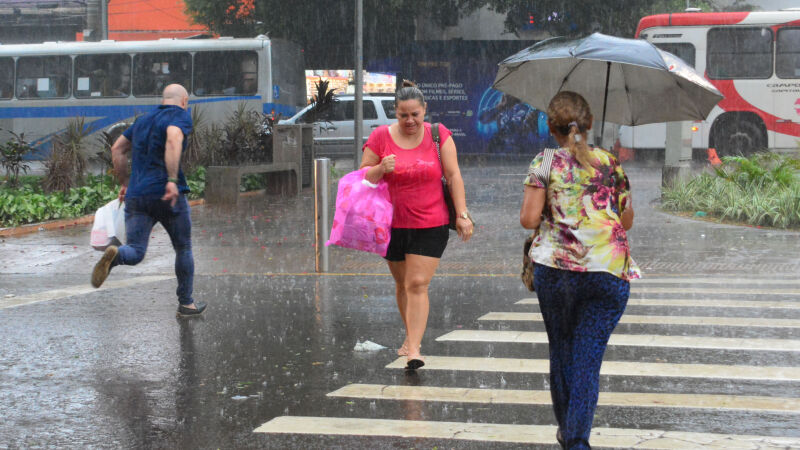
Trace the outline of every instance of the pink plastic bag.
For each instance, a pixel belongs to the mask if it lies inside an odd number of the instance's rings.
[[[382,180],[376,185],[365,179],[366,168],[346,174],[339,182],[336,203],[336,208],[330,238],[326,245],[336,245],[347,248],[370,252],[385,256],[388,248],[393,214],[393,209],[388,188],[386,181]]]

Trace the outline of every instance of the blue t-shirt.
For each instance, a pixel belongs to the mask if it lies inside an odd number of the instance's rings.
[[[157,109],[137,119],[123,134],[132,144],[132,170],[125,197],[159,197],[164,195],[168,176],[164,159],[165,153],[166,131],[169,126],[175,126],[181,129],[184,136],[182,152],[188,143],[186,137],[192,132],[192,121],[190,113],[177,105],[160,105]],[[180,193],[186,193],[190,191],[183,173],[179,166],[178,180],[178,188]]]

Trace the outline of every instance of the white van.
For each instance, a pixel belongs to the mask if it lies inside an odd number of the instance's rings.
[[[354,95],[340,95],[335,97],[334,104],[314,120],[313,116],[309,113],[313,105],[307,106],[291,118],[278,122],[282,124],[293,124],[314,123],[313,131],[316,157],[327,157],[332,159],[345,158],[352,158],[355,152],[354,143]],[[396,121],[394,96],[363,95],[363,142],[366,142],[369,135],[374,129],[382,125],[389,125]]]

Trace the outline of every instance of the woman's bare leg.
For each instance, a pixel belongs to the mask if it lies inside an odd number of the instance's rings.
[[[406,296],[406,308],[405,321],[407,325],[407,332],[408,360],[415,359],[420,359],[420,346],[427,324],[429,309],[428,287],[441,259],[432,257],[413,254],[406,254],[404,291]]]
[[[398,350],[398,355],[405,356],[408,352],[408,324],[406,319],[407,301],[407,296],[405,287],[406,265],[406,261],[387,261],[391,273],[394,279],[396,287],[396,299],[398,307],[406,332],[406,337],[402,345]]]

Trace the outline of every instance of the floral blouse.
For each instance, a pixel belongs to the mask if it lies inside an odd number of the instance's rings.
[[[582,272],[607,272],[625,280],[640,278],[641,272],[631,257],[627,236],[620,219],[621,212],[631,206],[630,188],[629,181],[617,159],[605,150],[593,148],[591,153],[599,163],[593,174],[583,168],[567,148],[560,148],[555,151],[551,168],[543,218],[529,253],[531,261],[554,268]],[[532,160],[524,185],[543,188],[543,183],[533,175],[533,170],[542,165],[542,152]]]

